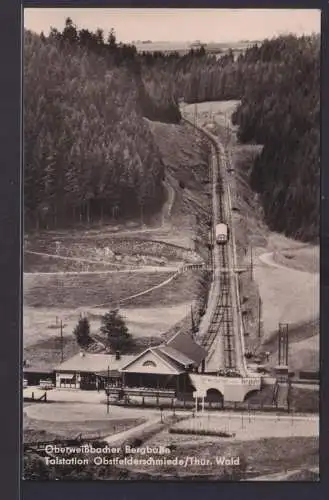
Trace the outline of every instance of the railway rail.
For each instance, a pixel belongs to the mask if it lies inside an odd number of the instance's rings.
[[[236,369],[234,333],[231,293],[232,286],[231,279],[232,281],[231,270],[229,264],[228,248],[227,244],[217,245],[213,236],[212,241],[214,242],[212,251],[213,255],[214,280],[218,280],[218,287],[219,291],[218,298],[214,312],[211,318],[210,325],[207,333],[202,340],[202,344],[212,357],[211,349],[216,339],[219,335],[223,340],[224,368],[229,369]],[[216,192],[214,194],[217,198],[218,203],[215,203],[214,226],[217,222],[226,220],[226,212],[222,197],[223,191],[223,186],[218,169],[215,165],[212,165],[213,173],[213,180]],[[218,160],[213,158],[213,162]]]
[[[231,369],[238,372],[244,377],[247,373],[244,355],[244,337],[239,292],[238,278],[236,272],[237,264],[231,206],[231,196],[230,189],[226,176],[226,171],[229,165],[229,159],[216,138],[206,130],[186,120],[189,123],[195,127],[210,141],[212,149],[210,165],[210,174],[212,178],[213,192],[213,226],[211,230],[212,250],[212,260],[214,288],[217,294],[216,301],[207,331],[200,340],[202,345],[209,352],[206,361],[206,370],[208,364],[216,365],[220,368]],[[219,245],[215,243],[215,225],[221,222],[225,222],[232,233],[227,244]],[[213,347],[218,339],[221,344],[222,355]]]

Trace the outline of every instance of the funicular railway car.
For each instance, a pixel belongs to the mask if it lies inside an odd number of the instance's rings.
[[[229,233],[227,224],[222,223],[220,223],[216,225],[215,233],[216,237],[216,240],[217,244],[225,244],[228,240]]]

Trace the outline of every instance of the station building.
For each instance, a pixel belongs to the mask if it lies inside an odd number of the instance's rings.
[[[82,352],[56,366],[53,370],[52,375],[56,388],[91,390],[106,390],[107,394],[116,400],[125,403],[132,401],[140,402],[154,402],[158,405],[169,401],[173,405],[175,401],[182,401],[184,405],[189,401],[200,400],[204,403],[222,406],[224,401],[244,401],[247,394],[260,389],[260,377],[229,378],[217,375],[205,374],[204,369],[206,350],[196,343],[190,334],[179,332],[166,342],[156,347],[149,347],[137,355],[115,353],[111,354],[98,354]],[[26,368],[23,376],[29,376],[29,383],[36,383],[37,373],[28,373]],[[44,378],[47,373],[41,373]]]
[[[168,390],[176,395],[180,393],[184,394],[193,392],[189,374],[194,372],[201,371],[206,354],[205,350],[195,342],[189,334],[179,332],[165,343],[158,346],[145,349],[142,353],[135,355],[122,355],[118,352],[114,354],[104,354],[80,353],[55,367],[56,381],[56,387],[83,389],[103,389],[105,385],[114,388],[128,388],[153,389],[159,391]]]

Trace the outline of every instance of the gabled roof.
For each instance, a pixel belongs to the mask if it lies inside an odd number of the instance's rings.
[[[151,348],[148,348],[121,368],[123,372],[147,353],[150,352],[159,357],[170,366],[172,370],[181,373],[186,368],[190,366],[199,366],[201,362],[206,356],[206,351],[194,341],[190,335],[183,332],[177,332],[174,336],[165,343],[159,346]]]
[[[168,373],[178,374],[183,372],[189,366],[199,366],[201,362],[206,356],[206,352],[201,346],[197,344],[189,334],[182,332],[177,332],[174,336],[165,343],[156,347],[148,348],[138,355],[121,355],[120,359],[116,359],[116,355],[88,353],[79,354],[64,362],[55,367],[55,371],[62,372],[85,372],[100,373],[108,370],[113,371],[124,371],[136,362],[148,352],[150,352],[164,363],[168,369]],[[165,373],[167,368],[163,367]]]
[[[175,334],[172,338],[167,341],[165,345],[177,351],[186,357],[192,360],[194,364],[198,366],[201,362],[206,356],[206,350],[196,343],[189,334],[180,331]]]
[[[120,359],[116,359],[116,355],[110,354],[82,353],[84,354],[78,354],[64,362],[56,366],[55,370],[61,372],[68,372],[72,371],[83,372],[89,372],[96,373],[105,371],[109,368],[111,371],[118,370],[130,361],[136,357],[132,355],[121,355]]]
[[[36,367],[30,366],[28,367],[23,367],[23,373],[44,374],[52,374],[54,371],[54,369],[48,368]]]
[[[165,353],[161,346],[155,348],[157,355],[162,359],[168,364],[173,367],[177,370],[177,372],[181,373],[184,371],[185,367],[182,363],[179,362],[174,358],[170,356]]]
[[[162,352],[163,353],[179,363],[180,365],[187,366],[193,365],[196,363],[192,359],[186,356],[186,355],[167,345],[163,345],[163,346],[158,347],[158,351]]]
[[[161,351],[159,347],[155,347],[153,348],[148,348],[141,353],[137,356],[136,356],[126,364],[122,367],[120,371],[124,372],[128,370],[133,365],[136,363],[148,353],[151,353],[155,358],[159,359],[165,364],[166,368],[164,372],[166,374],[179,374],[185,371],[182,366],[174,360],[170,358],[163,353]]]

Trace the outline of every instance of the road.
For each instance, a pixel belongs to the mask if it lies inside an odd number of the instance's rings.
[[[277,268],[282,269],[287,269],[304,273],[308,274],[313,276],[318,274],[308,270],[304,269],[295,268],[291,266],[283,264],[283,263],[276,262],[275,257],[275,252],[271,251],[273,252],[266,252],[258,256],[260,262],[268,266]],[[255,268],[258,265],[256,264]]]
[[[116,434],[113,434],[104,438],[108,445],[114,446],[115,445],[120,445],[124,442],[130,438],[136,438],[146,432],[151,430],[155,426],[161,423],[161,420],[159,416],[152,418],[146,422],[135,427],[121,432]]]
[[[91,391],[77,391],[61,389],[48,390],[48,399],[52,404],[30,403],[24,406],[24,412],[28,418],[41,421],[41,428],[45,426],[47,421],[56,422],[75,422],[78,430],[82,428],[82,422],[101,421],[117,421],[121,419],[145,419],[143,423],[134,427],[109,435],[105,439],[109,445],[118,445],[130,438],[141,437],[149,433],[161,430],[161,414],[157,408],[120,407],[111,404],[107,415],[104,393],[95,393]],[[228,430],[235,434],[235,439],[244,441],[271,437],[318,436],[319,430],[319,415],[278,415],[266,413],[242,412],[244,413],[230,411],[216,412],[206,409],[193,417],[191,411],[176,409],[175,414],[179,417],[185,417],[176,425],[184,427],[194,426],[198,428],[220,428]],[[162,415],[164,424],[168,423],[173,414],[172,410],[166,408]],[[36,397],[40,395],[37,388],[24,389],[24,398],[31,394],[31,389],[34,389]]]

